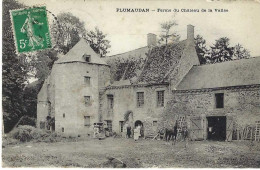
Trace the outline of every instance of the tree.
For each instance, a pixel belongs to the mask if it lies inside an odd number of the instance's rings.
[[[249,58],[250,56],[250,52],[246,49],[244,47],[243,48],[241,44],[237,44],[233,49],[233,59],[238,59]]]
[[[111,47],[109,43],[111,42],[105,39],[106,38],[106,34],[105,34],[100,30],[99,30],[96,26],[94,31],[89,31],[86,36],[86,39],[87,41],[90,45],[93,50],[97,53],[101,55],[101,57],[105,57],[108,52],[108,48],[110,48]]]
[[[3,39],[2,46],[3,44],[2,59],[3,63],[2,68],[2,76],[3,108],[4,132],[9,132],[16,123],[23,113],[24,110],[23,105],[23,90],[25,86],[27,78],[28,72],[25,61],[25,55],[20,55],[18,56],[15,52],[14,38],[13,36],[12,27],[9,10],[24,8],[25,6],[21,4],[14,0],[3,0],[3,27],[2,31]]]
[[[230,38],[224,37],[220,38],[216,40],[215,44],[213,44],[209,50],[206,45],[206,41],[201,35],[197,35],[195,39],[195,47],[200,63],[200,64],[215,63],[233,60],[241,59],[250,57],[250,52],[246,49],[240,44],[235,45],[234,47],[230,46],[229,39]]]
[[[167,45],[169,40],[174,41],[172,42],[177,41],[178,41],[180,37],[176,32],[172,31],[173,27],[177,26],[178,25],[175,19],[172,19],[172,20],[161,23],[161,32],[162,32],[164,33],[160,34],[160,38],[158,42],[160,43],[165,42],[166,46]]]
[[[209,51],[206,45],[206,41],[201,35],[197,35],[195,38],[195,46],[196,44],[195,48],[201,65],[202,64],[207,64],[205,63],[209,62]]]
[[[37,53],[30,63],[31,63],[31,69],[34,73],[35,78],[42,84],[45,79],[46,79],[50,72],[54,63],[58,58],[57,56],[58,52],[56,50],[52,49],[47,49],[49,50],[40,51]]]
[[[106,34],[104,34],[101,30],[96,27],[94,28],[96,29],[87,32],[85,28],[85,24],[78,18],[77,17],[70,13],[60,13],[54,22],[51,27],[51,31],[53,35],[54,42],[56,47],[56,50],[65,54],[81,39],[79,38],[84,38],[90,45],[92,49],[103,57],[105,57],[108,52],[108,50],[111,46],[108,44],[111,42],[106,39]]]
[[[61,52],[61,53],[65,54],[79,41],[81,37],[84,37],[86,33],[85,26],[84,22],[80,21],[80,19],[72,14],[68,12],[69,13],[61,13],[57,15],[56,20],[53,20],[53,22],[51,28],[52,36],[54,40],[53,41],[57,51]]]
[[[211,53],[210,57],[211,63],[216,63],[221,62],[233,60],[232,59],[234,51],[234,47],[230,47],[229,40],[229,38],[225,37],[221,37],[223,38],[218,39],[212,47],[211,45]]]

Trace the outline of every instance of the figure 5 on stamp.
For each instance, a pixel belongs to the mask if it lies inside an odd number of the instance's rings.
[[[21,53],[22,52],[27,52],[44,49],[52,47],[50,35],[48,22],[47,18],[46,7],[37,7],[33,8],[25,9],[14,10],[10,11],[13,25],[13,30],[15,39],[16,47],[17,52]]]

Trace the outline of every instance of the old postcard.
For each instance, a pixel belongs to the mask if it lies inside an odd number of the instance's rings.
[[[2,119],[2,167],[58,167],[105,168],[260,168],[260,22],[260,1],[216,1],[212,0],[138,1],[101,1],[79,0],[3,0],[2,5]]]

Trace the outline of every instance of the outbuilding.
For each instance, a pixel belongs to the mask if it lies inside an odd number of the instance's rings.
[[[197,66],[193,66],[182,80],[172,92],[171,98],[167,105],[166,114],[173,119],[177,119],[181,116],[185,117],[188,123],[191,138],[195,140],[209,140],[230,141],[236,137],[236,130],[250,125],[254,125],[255,121],[259,119],[260,115],[260,57],[256,57],[254,58],[237,60],[220,63]]]

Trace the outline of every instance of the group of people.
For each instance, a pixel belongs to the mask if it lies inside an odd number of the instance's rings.
[[[158,131],[158,135],[162,140],[163,138],[167,141],[171,140],[176,141],[177,136],[181,135],[181,140],[186,141],[188,137],[188,131],[187,127],[182,127],[180,132],[177,129],[177,121],[175,125],[172,130],[170,127],[169,129],[165,128]],[[132,128],[132,127],[128,122],[124,124],[123,129],[123,136],[126,138],[134,138],[135,142],[136,141],[141,137],[144,136],[144,132],[143,125],[141,124],[136,125],[135,128]],[[108,136],[110,135],[105,133],[108,132],[106,127],[106,123],[105,123],[101,125],[97,124],[94,125],[94,138],[100,136],[100,133],[104,133],[104,136]]]
[[[143,126],[141,125],[137,125],[133,130],[132,128],[127,122],[124,127],[123,132],[125,133],[125,137],[127,138],[131,138],[134,137],[134,140],[136,141],[142,136],[143,130]]]

